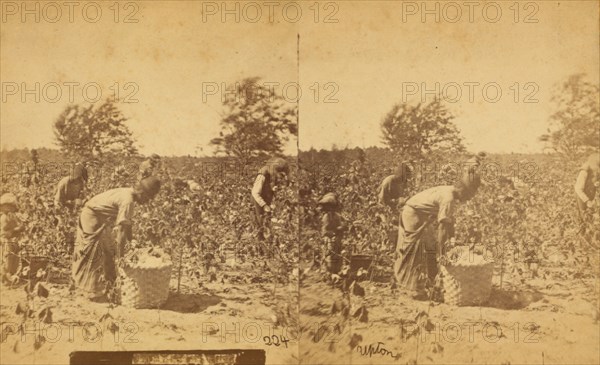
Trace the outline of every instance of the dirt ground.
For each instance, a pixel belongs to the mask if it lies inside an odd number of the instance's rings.
[[[176,279],[172,280],[169,299],[162,309],[135,309],[118,306],[112,308],[106,303],[94,303],[69,290],[69,285],[65,283],[48,283],[49,295],[47,299],[38,299],[37,309],[47,305],[52,306],[52,319],[49,324],[32,318],[26,322],[24,336],[17,329],[23,317],[15,312],[18,303],[27,300],[23,287],[11,288],[4,286],[0,289],[1,297],[0,315],[2,319],[3,341],[0,346],[1,364],[66,364],[69,360],[69,353],[76,351],[206,350],[211,349],[265,349],[267,362],[280,364],[297,363],[297,341],[280,342],[291,337],[296,324],[287,322],[298,316],[291,313],[297,300],[297,281],[287,285],[260,282],[260,268],[250,264],[226,265],[216,281],[203,283],[183,281],[178,295]],[[36,336],[41,334],[46,340],[38,347]]]
[[[2,287],[0,313],[2,317],[3,341],[0,346],[3,364],[66,364],[72,351],[176,350],[223,349],[265,349],[268,364],[591,364],[600,364],[599,350],[600,336],[597,301],[598,285],[593,276],[565,281],[561,272],[572,270],[563,262],[545,270],[543,277],[528,280],[526,285],[509,275],[504,275],[502,287],[496,282],[489,303],[479,307],[458,307],[410,299],[408,293],[391,289],[388,283],[362,281],[365,296],[350,295],[348,316],[344,315],[344,296],[342,291],[324,282],[321,273],[313,268],[301,270],[300,287],[293,272],[288,284],[261,283],[262,267],[250,263],[230,264],[224,266],[214,282],[183,281],[178,295],[176,279],[172,281],[170,297],[161,310],[134,309],[91,302],[70,291],[67,283],[48,283],[49,295],[47,299],[36,299],[35,310],[49,304],[52,308],[52,321],[27,320],[23,336],[17,329],[22,317],[15,312],[18,303],[26,300],[23,287],[12,288]],[[352,315],[361,307],[367,308],[357,316]],[[300,291],[300,304],[298,316],[298,287]],[[38,341],[41,334],[46,340]]]
[[[315,338],[302,337],[299,355],[303,363],[346,364],[581,364],[600,364],[600,329],[598,319],[597,297],[593,289],[597,282],[593,279],[585,279],[569,282],[559,282],[550,278],[529,280],[529,286],[514,290],[510,276],[503,283],[503,290],[499,289],[497,283],[487,304],[480,307],[459,307],[414,300],[405,292],[392,292],[389,284],[364,282],[365,297],[350,296],[350,319],[344,319],[341,313],[331,314],[332,301],[343,301],[341,291],[332,290],[326,283],[316,283],[319,275],[308,275],[301,287],[301,317],[303,324],[321,320],[328,333],[320,338],[328,339],[315,342]],[[368,309],[368,320],[352,317],[353,312],[362,305]]]

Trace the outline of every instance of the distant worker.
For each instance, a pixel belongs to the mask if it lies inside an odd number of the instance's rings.
[[[264,236],[265,217],[274,209],[273,201],[277,187],[282,181],[286,181],[289,173],[289,167],[287,161],[282,158],[273,158],[267,162],[267,164],[260,169],[255,179],[251,193],[253,200],[255,221],[257,238],[262,241],[265,237]]]
[[[367,162],[366,155],[363,149],[357,147],[356,159],[351,162],[349,174],[352,182],[356,184],[370,174],[370,169]]]
[[[408,192],[408,185],[411,174],[410,168],[406,163],[402,163],[394,172],[392,175],[388,176],[384,179],[379,187],[378,202],[383,205],[388,207],[395,211],[398,207],[404,203],[404,198]]]
[[[39,157],[38,153],[36,149],[32,149],[30,152],[30,160],[26,164],[26,174],[23,179],[26,187],[32,185],[30,184],[37,185],[40,181],[39,161]]]
[[[468,159],[466,160],[465,165],[470,168],[472,168],[471,167],[476,169],[480,167],[487,156],[485,152],[479,152]]]
[[[88,173],[86,168],[82,164],[77,164],[74,168],[72,174],[61,179],[57,184],[54,202],[55,206],[60,208],[65,207],[70,209],[76,206],[77,201],[81,199],[83,191],[88,180]]]
[[[11,193],[5,193],[0,198],[0,239],[2,264],[1,268],[2,282],[9,284],[13,283],[15,275],[19,267],[20,260],[19,253],[20,249],[18,241],[20,236],[25,228],[21,221],[16,214],[18,211],[18,205],[16,196]]]
[[[341,255],[342,247],[342,234],[344,229],[341,216],[337,212],[340,206],[336,194],[332,193],[326,193],[318,203],[318,209],[324,213],[321,219],[321,235],[323,239],[322,248],[323,253],[322,258],[328,272],[336,275],[341,270],[342,264],[342,259]]]
[[[586,161],[579,170],[574,188],[581,222],[584,226],[585,231],[585,223],[590,222],[591,216],[590,211],[597,211],[598,208],[596,200],[596,196],[598,189],[598,185],[600,181],[600,153],[593,153],[588,157]]]
[[[149,158],[142,162],[139,167],[138,182],[145,178],[154,175],[156,175],[155,170],[157,170],[160,166],[161,159],[159,155],[153,153]]]

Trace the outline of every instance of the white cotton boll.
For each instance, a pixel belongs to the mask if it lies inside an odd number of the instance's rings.
[[[273,313],[270,317],[271,320],[273,324],[277,325],[278,323],[278,317],[274,314]]]

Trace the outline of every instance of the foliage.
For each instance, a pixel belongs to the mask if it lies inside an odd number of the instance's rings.
[[[540,140],[548,143],[551,148],[570,157],[576,157],[590,148],[597,149],[600,143],[600,115],[599,86],[586,80],[584,74],[574,74],[558,85],[551,100],[556,104],[556,112],[552,114],[549,121],[550,125],[546,134],[541,136]]]
[[[194,280],[204,281],[227,260],[235,259],[239,262],[258,262],[266,267],[255,273],[264,282],[286,282],[290,273],[298,263],[297,244],[298,225],[296,208],[295,177],[291,176],[290,186],[281,186],[274,203],[276,207],[270,221],[270,242],[258,243],[253,234],[250,188],[261,161],[257,161],[257,165],[243,169],[222,158],[203,159],[186,157],[165,157],[162,169],[155,171],[162,183],[161,191],[155,199],[146,205],[136,205],[134,219],[134,239],[138,247],[157,246],[165,248],[176,264],[183,258],[183,275]],[[60,178],[54,172],[38,171],[34,180],[26,170],[2,175],[2,192],[12,192],[17,196],[19,204],[19,216],[27,228],[20,241],[21,253],[28,255],[41,255],[51,257],[55,275],[68,278],[72,251],[75,241],[77,223],[81,205],[70,211],[53,206],[55,187]],[[93,196],[110,188],[131,186],[135,177],[139,160],[133,157],[123,157],[119,160],[104,159],[106,164],[89,167],[90,179],[81,204]],[[122,174],[114,174],[115,166],[131,166]],[[198,185],[200,189],[191,189],[191,181]],[[249,273],[244,279],[255,281]]]
[[[63,152],[69,155],[84,158],[101,157],[108,153],[118,153],[124,155],[133,155],[138,152],[134,145],[135,141],[126,123],[127,119],[116,105],[114,100],[108,99],[99,105],[92,104],[88,106],[74,105],[67,106],[54,123],[53,128],[56,142]]]
[[[225,109],[221,122],[222,130],[219,137],[212,140],[211,144],[217,147],[216,153],[223,153],[227,155],[236,157],[240,162],[244,164],[258,157],[281,154],[285,143],[289,140],[289,136],[297,136],[297,104],[288,105],[283,97],[275,94],[265,86],[259,84],[260,78],[247,78],[236,84],[236,91],[222,102]]]
[[[416,106],[412,106],[406,103],[397,104],[386,114],[381,123],[381,128],[383,136],[383,141],[395,154],[403,157],[408,156],[415,159],[421,158],[427,154],[436,151],[456,153],[465,151],[459,131],[452,121],[454,118],[438,98],[437,99],[426,104],[420,103]]]
[[[498,272],[503,270],[505,282],[509,274],[518,280],[527,280],[527,265],[532,262],[540,262],[540,276],[570,275],[592,275],[588,257],[597,254],[581,234],[577,211],[574,203],[573,184],[576,176],[572,173],[581,162],[575,160],[565,163],[559,155],[515,155],[489,155],[488,166],[501,166],[501,175],[489,174],[483,176],[483,185],[472,200],[458,205],[455,217],[457,245],[478,246],[498,267]],[[320,233],[320,214],[317,209],[317,202],[327,191],[336,193],[341,204],[340,214],[347,228],[343,238],[343,248],[348,256],[355,254],[373,256],[390,275],[398,226],[399,212],[377,204],[378,185],[391,171],[395,159],[385,157],[386,149],[368,149],[366,160],[358,170],[354,150],[307,152],[299,154],[300,168],[299,182],[301,225],[301,255],[305,261],[314,261],[324,243]],[[417,171],[405,196],[409,197],[429,187],[451,183],[441,166],[464,161],[465,155],[447,155],[441,160],[432,160]],[[562,266],[568,263],[582,263],[578,268],[555,270],[556,265]],[[600,225],[600,215],[595,214],[593,224]]]

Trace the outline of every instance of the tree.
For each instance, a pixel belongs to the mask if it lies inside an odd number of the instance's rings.
[[[282,153],[284,144],[289,140],[289,136],[297,136],[297,105],[289,106],[283,97],[276,95],[271,89],[259,84],[260,78],[247,78],[236,84],[235,93],[226,98],[223,102],[225,110],[222,116],[221,123],[222,129],[219,137],[211,140],[211,144],[217,147],[215,154],[224,153],[228,156],[233,156],[244,165],[256,158],[268,155],[277,155]]]
[[[550,148],[571,157],[575,157],[589,149],[598,149],[600,142],[600,123],[599,88],[597,84],[586,81],[584,74],[574,74],[562,83],[558,85],[551,100],[556,104],[557,111],[549,117],[549,127],[546,134],[540,136],[540,140],[548,143]]]
[[[465,148],[459,131],[452,121],[453,117],[440,100],[436,99],[427,104],[420,103],[416,106],[412,106],[405,103],[396,104],[385,116],[381,123],[383,142],[395,153],[405,159],[421,159],[427,154],[433,152],[464,152]]]
[[[128,155],[132,155],[137,153],[134,139],[131,132],[125,123],[127,120],[115,104],[115,100],[107,100],[98,106],[94,104],[87,106],[73,105],[67,106],[54,123],[53,127],[56,143],[62,151],[73,157],[88,158],[95,157],[99,158],[108,153],[116,153]]]

